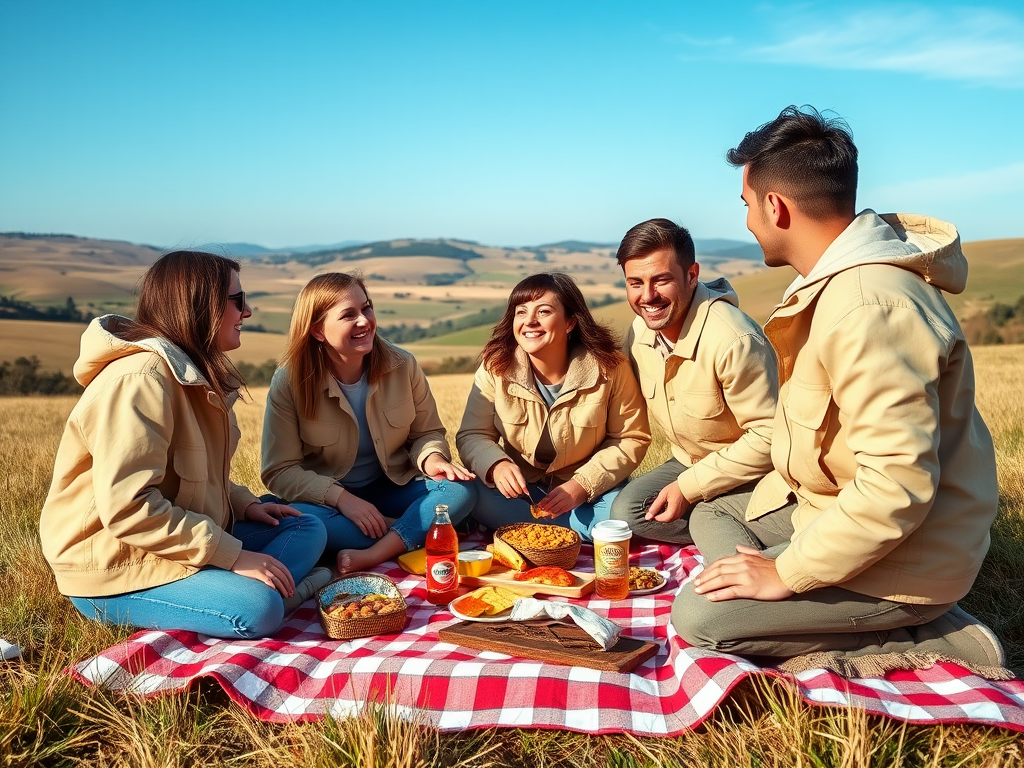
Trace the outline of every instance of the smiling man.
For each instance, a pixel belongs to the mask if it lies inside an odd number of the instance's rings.
[[[813,655],[788,667],[793,672],[822,666],[856,677],[921,666],[934,659],[956,659],[987,675],[1002,676],[1003,652],[992,631],[955,605],[971,588],[989,545],[989,529],[998,510],[994,443],[976,407],[971,351],[942,291],[960,293],[966,285],[967,266],[955,227],[920,215],[856,213],[857,151],[845,122],[789,106],[774,120],[749,133],[727,156],[730,163],[743,168],[742,199],[748,207],[747,226],[762,246],[768,266],[790,265],[799,273],[764,328],[779,357],[781,387],[771,452],[774,468],[750,494],[736,495],[695,511],[690,528],[708,567],[674,601],[672,621],[679,634],[693,645],[731,653],[773,657]]]
[[[627,521],[635,533],[648,539],[689,545],[689,513],[695,506],[726,493],[749,489],[771,469],[770,450],[772,424],[777,400],[777,370],[773,352],[757,324],[738,308],[738,298],[724,277],[708,283],[700,282],[693,241],[687,230],[666,219],[652,219],[630,228],[620,244],[616,257],[624,272],[629,303],[637,315],[625,342],[650,414],[671,443],[673,457],[654,470],[630,482],[613,501],[612,518]]]

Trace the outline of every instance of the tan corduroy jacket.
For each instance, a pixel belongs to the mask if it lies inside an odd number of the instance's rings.
[[[233,519],[243,519],[245,507],[258,500],[248,489],[229,482],[230,461],[240,436],[232,409],[221,401],[185,354],[162,338],[127,343],[116,335],[125,318],[109,315],[93,320],[84,333],[74,377],[87,388],[70,415],[58,449],[52,483],[39,520],[42,548],[62,594],[80,597],[108,596],[165,584],[187,577],[206,565],[230,569],[241,550],[241,543],[229,534]]]
[[[759,326],[738,308],[738,298],[726,279],[721,278],[706,284],[699,280],[681,333],[671,354],[666,360],[656,346],[657,333],[635,317],[625,343],[633,362],[650,415],[668,437],[674,458],[688,467],[678,478],[678,487],[690,501],[708,500],[764,476],[771,468],[770,449],[778,389],[776,360]]]
[[[289,502],[310,502],[334,506],[342,490],[335,482],[345,476],[353,466],[358,446],[358,425],[350,404],[333,376],[327,374],[321,386],[314,419],[307,419],[299,414],[286,370],[282,367],[274,374],[267,399],[262,439],[262,480],[274,494]],[[437,453],[451,459],[444,428],[426,378],[412,354],[394,347],[401,360],[378,382],[369,384],[366,406],[366,415],[378,459],[388,478],[397,485],[404,485],[422,472],[423,463],[430,454]]]
[[[777,559],[778,573],[789,587],[799,593],[829,584],[897,602],[943,604],[961,599],[972,585],[989,545],[989,530],[998,508],[993,442],[976,406],[973,360],[961,330],[940,290],[959,294],[966,284],[967,267],[954,226],[921,216],[875,214],[865,210],[831,245],[808,276],[795,281],[765,327],[778,353],[782,387],[772,449],[775,470],[757,485],[747,515],[751,519],[797,498],[792,544]]]
[[[478,369],[457,436],[457,449],[467,467],[490,485],[488,471],[501,460],[513,459],[529,483],[554,478],[562,482],[576,478],[591,500],[624,481],[644,458],[651,439],[648,420],[634,375],[625,360],[606,376],[601,374],[596,359],[583,348],[574,351],[559,395],[550,409],[537,391],[525,351],[516,349],[516,367],[505,377],[497,377],[483,366]],[[556,456],[547,466],[537,460],[536,454],[545,427],[549,429]]]

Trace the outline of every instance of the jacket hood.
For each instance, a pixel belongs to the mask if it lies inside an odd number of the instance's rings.
[[[127,318],[111,314],[92,319],[82,337],[79,357],[74,366],[73,373],[76,380],[83,386],[87,386],[110,363],[124,357],[141,352],[155,353],[164,359],[176,379],[183,385],[208,385],[207,381],[188,356],[175,345],[163,338],[148,338],[136,342],[126,341],[119,334],[132,322]]]
[[[850,268],[868,264],[891,264],[917,273],[927,282],[944,291],[955,294],[961,293],[967,285],[967,262],[962,252],[958,233],[954,225],[929,217],[912,214],[878,214],[867,208],[830,245],[807,276],[799,276],[786,290],[783,302],[799,290]]]
[[[725,277],[720,277],[708,282],[702,283],[708,289],[708,301],[715,301],[721,300],[739,308],[739,299],[737,294],[729,282]],[[694,300],[697,300],[695,295]]]

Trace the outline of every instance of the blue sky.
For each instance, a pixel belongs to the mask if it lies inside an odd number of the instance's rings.
[[[709,3],[705,2],[233,2],[61,2],[0,0],[0,231],[61,232],[170,246],[246,241],[272,247],[400,237],[459,237],[491,244],[536,244],[571,238],[613,243],[638,221],[664,215],[688,226],[695,236],[752,239],[744,226],[739,174],[722,155],[748,132],[793,103],[832,109],[848,120],[861,153],[859,206],[931,214],[957,224],[965,240],[1024,236],[1024,4],[1017,0],[973,6],[936,2]]]

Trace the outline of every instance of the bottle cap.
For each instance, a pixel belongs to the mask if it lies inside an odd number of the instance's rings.
[[[627,540],[631,538],[632,533],[627,522],[620,520],[605,520],[596,524],[591,531],[591,536],[594,540],[598,540],[604,542],[617,542]]]

